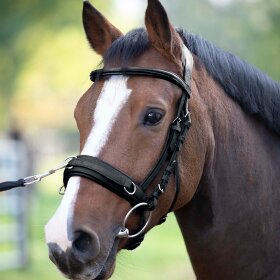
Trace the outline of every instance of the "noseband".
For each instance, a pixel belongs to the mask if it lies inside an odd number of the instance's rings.
[[[168,135],[157,163],[144,180],[140,183],[136,182],[126,174],[98,158],[86,155],[80,155],[69,161],[65,169],[63,181],[65,188],[71,176],[78,176],[83,177],[93,181],[108,189],[129,202],[133,208],[127,214],[124,221],[123,226],[118,235],[119,238],[132,238],[132,239],[127,249],[133,249],[140,245],[144,237],[144,232],[150,220],[152,211],[156,208],[159,197],[165,190],[168,184],[171,174],[175,174],[176,184],[176,192],[170,210],[171,211],[176,201],[179,188],[177,156],[184,141],[191,124],[190,114],[188,110],[188,99],[190,98],[191,90],[190,86],[191,82],[191,77],[186,77],[186,82],[176,74],[168,71],[156,69],[142,68],[117,68],[107,70],[101,69],[91,72],[90,79],[94,82],[102,78],[121,75],[128,76],[142,76],[166,80],[174,84],[182,90],[182,95],[178,104],[176,116],[170,126]],[[149,217],[146,222],[142,215],[141,229],[136,234],[131,234],[126,227],[126,221],[133,212],[138,213],[143,213],[149,211]],[[147,196],[146,191],[156,177],[162,171],[162,176],[160,181],[151,195]]]

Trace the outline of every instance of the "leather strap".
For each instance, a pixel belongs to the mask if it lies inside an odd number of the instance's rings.
[[[24,179],[20,179],[16,181],[9,181],[1,183],[0,184],[0,192],[6,191],[9,190],[20,187],[25,187],[25,181]]]
[[[175,192],[172,203],[168,211],[168,213],[173,211],[173,209],[177,200],[180,190],[180,177],[179,170],[178,161],[176,161],[174,172],[175,184]]]
[[[164,70],[159,69],[155,69],[136,67],[131,67],[129,68],[115,68],[107,70],[105,69],[99,69],[91,72],[90,75],[90,79],[94,82],[102,77],[108,77],[116,75],[135,76],[143,76],[162,79],[172,83],[181,88],[186,95],[187,93],[187,98],[190,98],[191,91],[190,84],[190,80],[186,81],[184,81],[181,77],[176,74],[175,73]]]
[[[80,155],[71,160],[68,164],[65,169],[63,181],[66,187],[70,177],[76,176],[80,176],[96,182],[106,188],[125,199],[133,206],[137,204],[142,202],[146,202],[147,199],[145,194],[141,188],[128,176],[114,167],[107,163],[97,158],[86,155]]]

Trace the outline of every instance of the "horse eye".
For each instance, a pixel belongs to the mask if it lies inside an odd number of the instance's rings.
[[[154,110],[149,110],[144,117],[144,122],[143,120],[144,125],[150,126],[154,126],[159,124],[162,119],[164,115],[161,111],[153,109]]]

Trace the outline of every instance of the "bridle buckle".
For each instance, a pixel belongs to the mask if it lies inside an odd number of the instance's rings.
[[[132,182],[133,190],[131,193],[126,187],[124,187],[124,191],[128,194],[130,195],[134,195],[136,192],[137,188],[134,182]]]

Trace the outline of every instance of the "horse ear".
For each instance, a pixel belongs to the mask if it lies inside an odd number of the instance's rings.
[[[171,24],[164,8],[161,3],[157,0],[148,0],[148,5],[145,16],[145,23],[147,30],[149,38],[153,47],[154,47],[163,55],[169,58],[179,65],[181,65],[182,55],[182,47],[183,43],[180,37],[174,28]]]
[[[84,1],[83,10],[83,24],[86,35],[89,42],[92,48],[99,54],[103,56],[107,50],[116,39],[123,35],[116,27],[115,27],[97,10],[93,7],[89,1]]]

